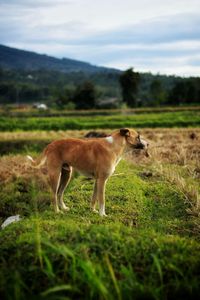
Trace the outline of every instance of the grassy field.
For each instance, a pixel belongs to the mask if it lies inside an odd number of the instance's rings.
[[[25,154],[37,155],[44,145],[56,138],[71,136],[82,137],[86,131],[0,132],[2,155],[0,159],[0,220],[1,224],[10,215],[20,214],[22,218],[20,222],[11,224],[0,232],[0,299],[144,299],[196,299],[200,291],[200,245],[199,241],[200,225],[199,217],[200,213],[200,128],[159,129],[140,129],[141,133],[150,141],[151,158],[146,158],[141,154],[134,153],[121,162],[108,182],[106,192],[106,210],[108,217],[103,218],[89,211],[89,203],[92,192],[93,182],[75,173],[64,198],[71,210],[65,214],[55,215],[50,206],[50,192],[47,182],[45,171],[31,169],[25,159]]]
[[[9,116],[0,116],[0,131],[12,131],[21,130],[25,131],[34,130],[72,130],[95,129],[111,129],[123,127],[151,128],[155,128],[159,127],[163,128],[168,127],[196,127],[200,126],[200,110],[187,110],[179,111],[173,110],[175,111],[166,111],[162,112],[158,111],[151,112],[137,113],[126,111],[112,115],[99,115],[95,116],[84,114],[75,116],[73,115],[48,117],[50,116],[42,117],[37,116],[35,117],[27,117],[23,115],[17,117]]]

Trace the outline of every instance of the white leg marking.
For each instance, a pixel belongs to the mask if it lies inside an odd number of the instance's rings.
[[[58,208],[58,203],[57,194],[60,182],[61,175],[61,171],[58,178],[58,179],[55,195],[55,209],[56,213],[59,213],[60,211],[59,206]]]

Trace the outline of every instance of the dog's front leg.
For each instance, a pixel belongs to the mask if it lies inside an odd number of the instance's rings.
[[[91,210],[94,212],[98,212],[96,209],[97,195],[97,180],[96,180],[94,185],[93,196],[92,194],[91,205]]]
[[[105,211],[105,187],[107,179],[105,178],[100,178],[98,179],[97,180],[97,196],[99,203],[99,212],[100,216],[106,216]]]

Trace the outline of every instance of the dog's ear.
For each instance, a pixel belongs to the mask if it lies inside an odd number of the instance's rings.
[[[125,128],[121,128],[123,129],[120,129],[120,135],[123,136],[130,136],[130,132],[129,129]]]

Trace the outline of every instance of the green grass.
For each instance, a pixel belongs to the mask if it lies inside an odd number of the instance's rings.
[[[197,297],[200,291],[199,285],[200,279],[200,248],[198,231],[199,225],[198,217],[191,216],[186,213],[188,205],[185,201],[184,195],[177,190],[175,185],[170,184],[162,177],[155,174],[151,177],[142,176],[143,168],[122,161],[115,172],[122,175],[110,177],[106,190],[106,210],[108,217],[103,218],[89,211],[89,202],[92,192],[93,182],[79,175],[74,178],[65,194],[65,202],[72,209],[64,214],[55,215],[49,205],[49,194],[47,188],[41,189],[40,179],[28,180],[24,178],[19,178],[1,187],[0,198],[1,221],[11,214],[19,213],[24,217],[20,222],[10,225],[0,232],[0,291],[1,299],[124,299],[189,299]]]
[[[21,139],[14,140],[16,139],[4,140],[0,140],[0,155],[3,155],[11,153],[13,154],[17,154],[21,153],[26,154],[32,152],[41,152],[47,145],[47,144],[51,142],[53,140],[50,138],[43,139],[45,138],[41,139],[25,139],[19,140]],[[40,134],[39,132],[38,135]]]
[[[176,112],[164,112],[136,114],[128,115],[98,116],[83,116],[75,117],[77,116],[59,117],[32,117],[28,118],[16,117],[0,117],[0,131],[31,130],[66,130],[70,129],[74,130],[89,129],[110,129],[122,127],[133,127],[142,128],[147,127],[151,128],[162,127],[175,127],[200,126],[200,111],[183,111],[179,112],[175,111]]]

